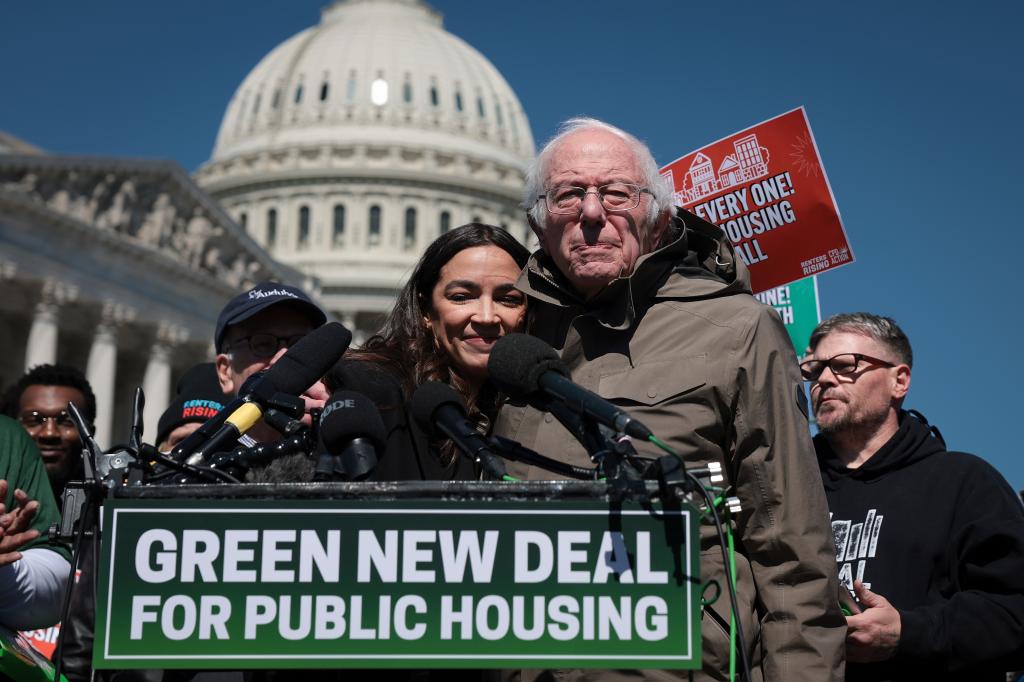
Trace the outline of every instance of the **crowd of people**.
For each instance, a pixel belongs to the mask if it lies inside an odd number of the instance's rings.
[[[836,315],[817,327],[800,362],[777,313],[752,298],[748,269],[718,228],[675,205],[647,147],[633,135],[595,119],[573,119],[542,149],[529,171],[524,208],[541,247],[533,254],[501,228],[473,222],[442,234],[425,250],[380,330],[302,394],[306,409],[322,408],[333,390],[365,391],[380,411],[386,434],[368,480],[474,480],[485,474],[449,440],[426,432],[409,416],[408,400],[428,380],[447,384],[460,396],[480,433],[498,435],[577,468],[594,464],[574,435],[539,410],[503,395],[488,380],[488,358],[498,340],[514,332],[530,333],[555,349],[575,383],[627,410],[694,466],[719,463],[741,510],[732,516],[740,637],[755,680],[1001,680],[1024,665],[1024,508],[1005,480],[978,456],[948,451],[940,435],[919,413],[904,409],[913,363],[909,340],[891,318],[865,313]],[[1,425],[0,623],[21,630],[54,624],[70,567],[66,548],[46,542],[46,529],[58,519],[60,495],[67,482],[81,475],[80,441],[67,409],[72,401],[91,423],[96,401],[80,370],[57,365],[33,368],[7,392]],[[198,364],[183,377],[155,435],[159,451],[168,452],[234,398],[248,378],[272,366],[296,343],[328,318],[301,289],[267,281],[227,302],[214,329],[215,362]],[[728,680],[731,651],[729,601],[722,599],[701,610],[702,667],[690,679]],[[461,672],[472,679],[545,680],[678,679],[684,672],[581,670]],[[70,679],[90,679],[91,607],[85,578],[76,588],[76,625],[68,646]],[[715,528],[704,523],[700,531],[701,580],[726,584]],[[314,461],[303,453],[286,473],[251,472],[250,481],[275,475],[311,480]],[[523,481],[553,478],[547,470],[514,461],[509,473]],[[243,445],[281,438],[270,426],[259,424],[242,437]],[[659,455],[649,443],[635,442],[639,455]],[[808,418],[812,412],[820,432],[812,439]]]

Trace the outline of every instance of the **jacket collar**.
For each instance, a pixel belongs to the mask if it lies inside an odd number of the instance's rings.
[[[750,293],[749,275],[745,265],[736,255],[732,246],[719,228],[678,206],[667,233],[675,237],[661,247],[638,258],[631,275],[615,278],[592,298],[584,301],[546,253],[538,251],[533,254],[515,286],[532,298],[558,307],[578,309],[578,314],[594,317],[599,324],[609,329],[622,330],[630,328],[652,302],[660,298],[695,299],[740,293]],[[682,277],[669,278],[674,273]]]

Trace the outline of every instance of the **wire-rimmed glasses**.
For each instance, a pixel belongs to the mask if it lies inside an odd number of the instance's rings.
[[[548,211],[553,214],[575,215],[581,213],[584,200],[587,194],[596,194],[602,206],[609,211],[627,211],[637,207],[642,193],[651,193],[649,189],[628,183],[610,183],[596,188],[592,190],[580,187],[568,185],[561,185],[550,188],[545,194],[538,195],[538,200],[543,200]]]

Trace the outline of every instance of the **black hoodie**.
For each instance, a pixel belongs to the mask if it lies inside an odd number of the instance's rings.
[[[1024,511],[1019,500],[1001,475],[982,459],[966,453],[950,452],[922,418],[901,411],[899,431],[861,467],[849,470],[838,460],[822,434],[814,438],[831,515],[840,581],[852,590],[853,579],[862,580],[870,590],[888,599],[901,614],[901,635],[895,658],[879,664],[847,664],[847,680],[1005,680],[1004,672],[1020,666],[1024,657]]]

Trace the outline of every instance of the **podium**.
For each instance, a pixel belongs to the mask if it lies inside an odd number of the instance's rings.
[[[95,668],[287,669],[318,668],[699,668],[700,660],[699,513],[684,502],[657,500],[654,482],[408,482],[117,487],[103,504],[101,565],[97,588],[94,663]]]

